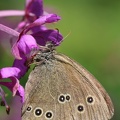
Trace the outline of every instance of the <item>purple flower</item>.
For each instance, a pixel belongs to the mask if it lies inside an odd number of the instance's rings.
[[[0,69],[0,85],[6,86],[13,94],[13,96],[17,95],[21,97],[21,103],[25,102],[24,101],[24,88],[20,85],[19,81],[21,77],[25,75],[29,68],[29,64],[26,64],[26,62],[36,53],[31,54],[33,50],[37,51],[38,50],[40,46],[45,46],[48,41],[52,42],[54,46],[59,46],[63,38],[59,31],[54,29],[49,29],[45,26],[47,22],[48,23],[52,23],[57,22],[61,19],[58,15],[54,14],[48,14],[44,15],[42,0],[26,0],[26,7],[24,12],[23,13],[18,11],[16,13],[23,15],[24,19],[19,23],[15,31],[1,24],[0,25],[0,30],[1,30],[18,38],[16,39],[15,43],[12,46],[12,54],[14,55],[15,59],[13,63],[12,67],[8,67]],[[2,97],[2,101],[5,103],[6,109],[9,113],[9,107],[5,99],[5,94],[1,87],[0,88],[0,96]],[[6,82],[2,79],[5,79],[8,78],[12,81],[10,82]],[[13,14],[14,11],[13,10],[11,14]]]
[[[33,36],[39,45],[45,46],[45,45],[47,41],[51,41],[55,46],[60,44],[63,38],[61,34],[56,30],[48,29],[44,26],[46,23],[51,23],[56,22],[61,19],[60,18],[60,17],[55,14],[49,14],[45,16],[43,16],[41,17],[36,20],[28,26],[26,28],[24,31],[26,33],[30,30],[34,31],[31,35]],[[34,32],[35,27],[38,27],[39,25],[39,29],[35,31]]]
[[[16,29],[17,31],[21,32],[24,28],[25,27],[36,20],[37,19],[41,16],[42,16],[44,12],[43,11],[43,1],[41,0],[26,0],[25,10],[4,10],[0,11],[0,17],[4,17],[15,16],[23,16],[23,19],[22,20],[18,25]]]
[[[55,45],[59,45],[60,44],[62,39],[62,35],[57,31],[55,30],[47,29],[45,26],[46,23],[51,23],[56,22],[61,19],[60,18],[60,17],[55,14],[50,14],[44,15],[43,6],[43,1],[41,0],[26,0],[26,5],[25,10],[23,13],[19,11],[10,11],[11,14],[15,13],[15,15],[22,15],[24,13],[23,20],[19,23],[17,28],[16,31],[8,30],[6,28],[5,32],[7,32],[16,36],[18,35],[17,30],[18,31],[22,31],[21,32],[18,39],[12,46],[12,52],[16,59],[22,59],[22,57],[23,55],[26,60],[25,55],[29,56],[30,51],[32,51],[32,49],[36,49],[38,48],[37,44],[45,46],[43,45],[45,45],[47,41],[53,41],[51,42]],[[27,35],[28,30],[29,31],[32,31],[31,35]],[[0,26],[1,28],[0,29],[3,30],[1,26]],[[7,12],[6,13],[8,16]],[[4,13],[5,15],[5,12]]]
[[[47,14],[49,15],[43,16],[40,18],[39,18],[25,28],[21,33],[17,42],[13,45],[12,50],[12,52],[16,59],[22,59],[22,55],[23,56],[30,54],[30,53],[32,49],[36,49],[38,48],[37,44],[45,46],[43,45],[45,45],[47,41],[52,41],[54,45],[59,45],[62,39],[62,35],[60,34],[55,30],[51,30],[44,27],[44,28],[43,30],[43,25],[46,23],[58,22],[56,21],[60,20],[60,17],[55,14]],[[30,35],[27,35],[27,32],[34,29],[36,27],[38,27],[38,25],[40,29],[36,32],[34,32]]]
[[[27,60],[28,59],[32,56],[30,56],[32,50],[36,49],[37,51],[39,45],[45,46],[45,45],[47,41],[51,41],[54,45],[59,45],[61,43],[62,37],[62,36],[57,30],[47,29],[45,26],[46,23],[51,23],[56,22],[61,19],[60,18],[60,17],[55,14],[49,14],[41,16],[43,14],[42,0],[28,0],[27,2],[26,9],[27,15],[30,11],[31,12],[37,16],[35,21],[31,23],[29,22],[28,26],[24,28],[20,34],[16,31],[4,26],[0,24],[2,26],[0,26],[1,28],[0,29],[6,32],[15,36],[18,36],[18,40],[16,41],[12,47],[12,52],[16,59],[15,60],[13,66],[14,66],[20,69],[21,71],[20,73],[22,77],[25,73],[26,73],[29,68],[30,67],[25,65],[27,64],[25,64]],[[42,7],[38,9],[40,10],[38,11],[33,10],[37,7],[35,7],[36,4],[40,4],[38,5]],[[32,31],[32,33],[28,35],[28,31]],[[41,17],[39,18],[40,15]],[[24,23],[23,24],[24,26]]]
[[[41,16],[43,15],[43,0],[26,0],[25,12],[24,10],[25,13],[23,17],[24,19],[18,24],[17,29],[19,31],[20,31],[26,27],[28,25],[33,22]]]

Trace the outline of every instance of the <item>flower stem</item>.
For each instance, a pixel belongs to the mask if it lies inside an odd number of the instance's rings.
[[[0,12],[0,17],[4,17],[13,16],[21,16],[25,15],[25,12],[21,10],[3,10],[1,11]]]
[[[0,13],[0,17],[4,17],[15,16],[24,16],[25,15],[25,11],[21,10],[1,10]],[[34,16],[34,14],[30,13],[29,14],[30,16]]]
[[[13,29],[6,26],[2,24],[0,24],[0,30],[14,36],[18,37],[20,33],[14,30]]]

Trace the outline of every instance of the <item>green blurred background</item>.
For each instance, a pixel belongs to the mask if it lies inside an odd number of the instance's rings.
[[[115,114],[112,120],[120,120],[120,1],[116,0],[71,0],[67,1],[63,0],[44,0],[44,7],[45,9],[58,14],[62,17],[62,20],[58,23],[53,26],[57,28],[58,28],[65,38],[69,33],[69,35],[64,41],[57,49],[57,51],[61,52],[74,59],[81,64],[91,72],[101,83],[107,91],[111,97],[112,100],[115,108]],[[1,41],[2,45],[0,47],[0,68],[7,66],[11,66],[13,61],[13,57],[11,55],[9,47],[4,48],[3,46],[7,46],[8,41],[10,40],[4,39],[5,42]],[[5,0],[1,0],[0,3],[0,9],[24,9],[24,0],[9,0],[6,2]],[[4,19],[0,21],[0,23],[7,21],[11,23],[13,23],[17,20],[21,20],[20,16],[19,18],[14,17],[12,18],[4,18]],[[24,85],[27,79],[28,74],[23,78],[22,79],[20,83]],[[3,109],[5,113],[5,108],[0,107],[0,116],[2,112]],[[9,102],[11,95],[11,93],[8,93],[7,98]],[[7,91],[6,87],[4,89]],[[1,35],[0,38],[1,40]]]

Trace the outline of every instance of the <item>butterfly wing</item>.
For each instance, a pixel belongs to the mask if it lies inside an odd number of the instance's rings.
[[[35,68],[31,73],[28,81],[25,88],[26,95],[25,96],[25,103],[23,107],[22,114],[22,120],[44,120],[48,119],[57,120],[109,120],[113,115],[113,106],[109,96],[108,95],[104,89],[100,84],[89,72],[72,60],[66,56],[60,54],[56,54],[54,59],[52,59],[46,62],[46,64],[42,64],[35,67]]]
[[[72,81],[74,81],[75,77],[74,79],[75,76],[79,82],[79,89],[80,87],[82,94],[83,92],[83,101],[86,101],[86,103],[84,103],[89,115],[88,115],[90,120],[107,120],[112,118],[114,112],[114,108],[111,100],[108,94],[101,84],[96,80],[94,76],[90,73],[82,66],[77,63],[73,60],[72,60],[68,57],[62,54],[58,54],[57,56],[56,54],[56,59],[65,63],[66,64],[68,64],[67,67],[71,67],[69,68],[71,69],[67,68],[66,69],[72,70],[71,72],[74,76]],[[92,99],[93,97],[93,102],[89,103],[91,102],[88,100]],[[76,85],[74,85],[74,86],[78,86]],[[75,83],[77,83],[76,81]],[[72,84],[73,86],[73,82]],[[71,68],[72,67],[72,69]]]

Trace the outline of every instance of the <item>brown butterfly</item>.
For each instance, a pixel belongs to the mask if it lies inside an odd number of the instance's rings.
[[[73,60],[66,56],[62,54],[57,53],[52,45],[53,44],[47,44],[46,48],[43,49],[38,52],[34,58],[33,61],[36,65],[32,72],[30,73],[29,78],[26,84],[25,91],[25,102],[23,106],[22,113],[22,120],[107,120],[111,119],[114,113],[114,110],[113,105],[109,96],[105,90],[99,82],[84,68]]]

